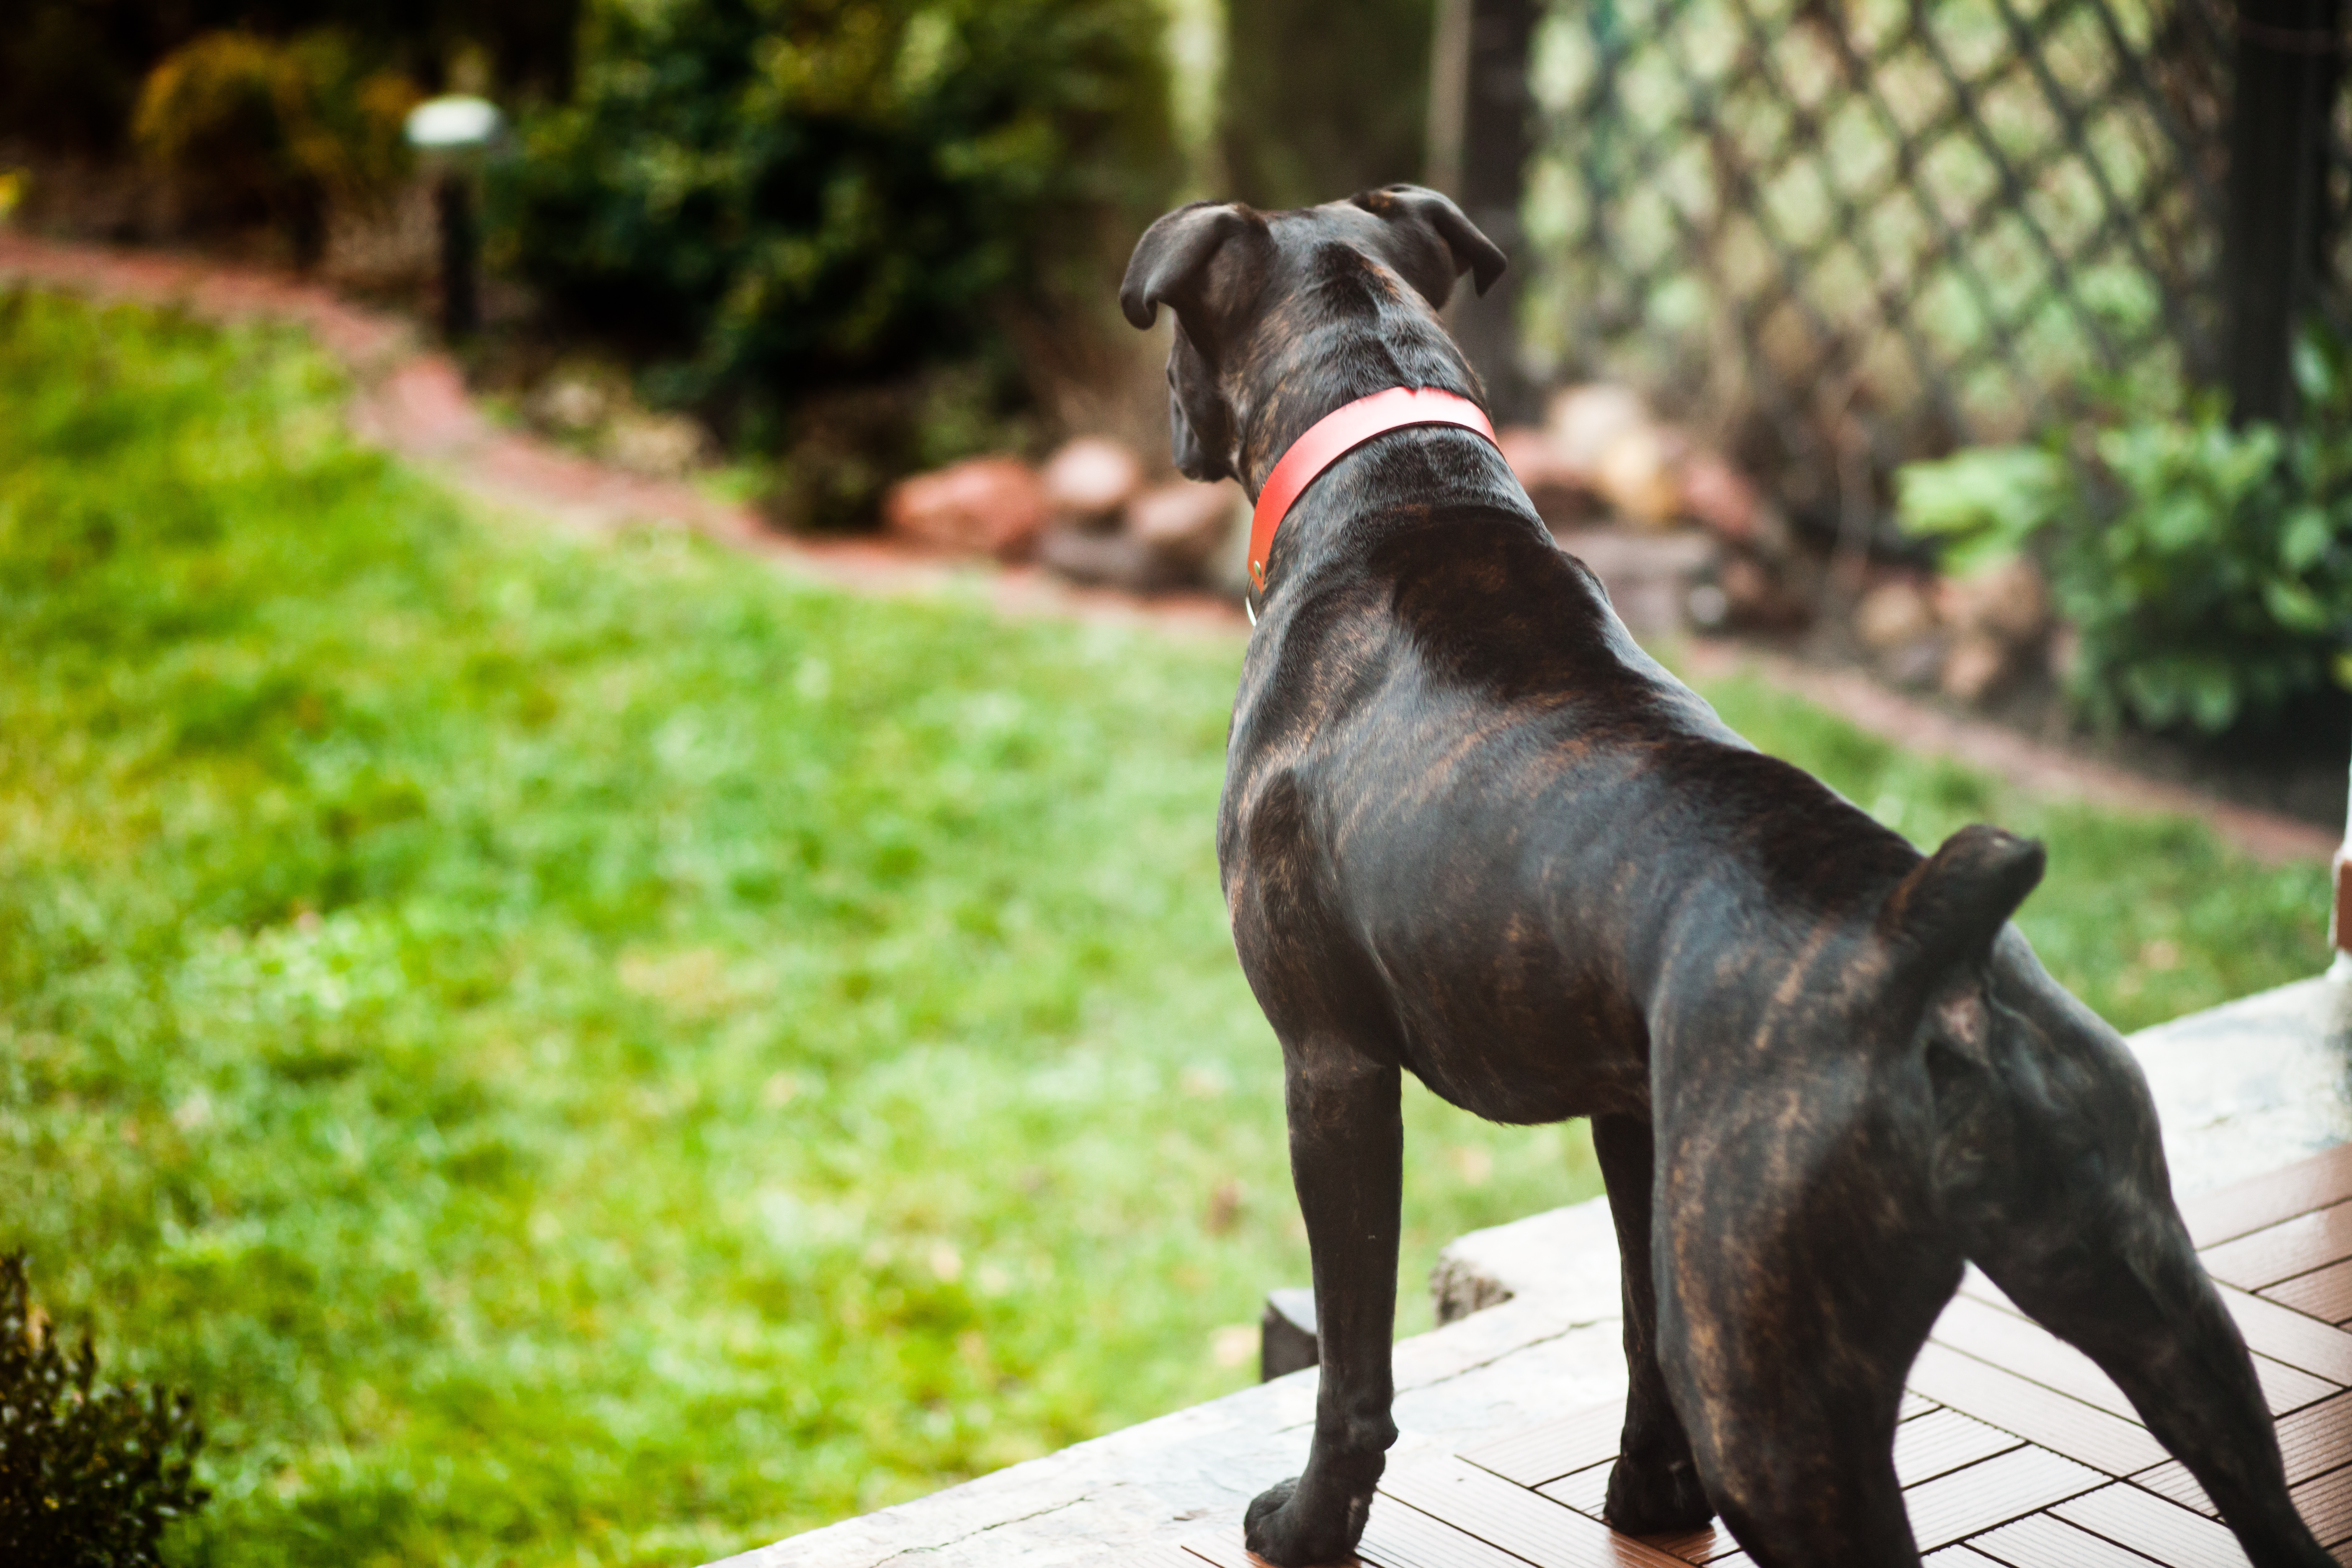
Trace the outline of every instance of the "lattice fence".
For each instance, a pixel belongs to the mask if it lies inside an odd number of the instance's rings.
[[[1962,443],[2029,434],[2105,378],[2210,379],[2218,354],[2231,37],[2226,0],[1554,0],[1529,65],[1542,122],[1525,212],[1544,275],[1528,305],[1530,350],[1553,379],[1603,374],[1630,380],[1732,445],[1815,521],[1874,521],[1895,464]],[[2352,195],[2352,161],[2337,179]]]

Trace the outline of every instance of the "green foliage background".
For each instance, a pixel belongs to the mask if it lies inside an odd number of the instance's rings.
[[[0,1248],[30,1248],[52,1313],[93,1321],[115,1371],[196,1391],[214,1504],[172,1544],[183,1563],[688,1563],[746,1548],[1238,1386],[1252,1369],[1217,1362],[1215,1330],[1251,1323],[1265,1288],[1307,1277],[1284,1156],[1276,1058],[1231,954],[1209,833],[1238,645],[994,617],[972,603],[861,600],[800,584],[666,531],[577,540],[526,520],[486,518],[341,435],[334,379],[294,340],[19,295],[0,299],[0,1190],[11,1193]],[[2323,961],[2324,867],[2252,868],[2193,826],[2020,802],[1964,770],[1910,758],[1758,684],[1710,690],[1729,719],[1923,842],[1982,816],[2049,837],[2053,871],[2023,921],[2060,977],[2126,1026],[2315,971]],[[1409,1089],[1404,1331],[1428,1324],[1416,1283],[1452,1236],[1596,1190],[1581,1130],[1487,1127]]]
[[[503,259],[582,322],[624,333],[659,360],[652,379],[666,396],[774,407],[820,382],[879,376],[976,352],[1005,356],[1004,311],[1067,302],[1074,268],[1102,299],[1131,237],[1160,207],[1173,174],[1164,55],[1165,14],[1153,0],[592,0],[572,101],[527,121],[521,155],[502,167],[496,205]]]
[[[2287,429],[2259,420],[2233,426],[2219,395],[2189,395],[2173,406],[2126,387],[2102,417],[2051,430],[2042,446],[1981,447],[1899,470],[1899,521],[1907,531],[1937,541],[1947,568],[1964,574],[2030,552],[2049,574],[2061,616],[2076,631],[2079,650],[2063,679],[2075,704],[2103,724],[2126,716],[2152,730],[2174,728],[2210,734],[2275,724],[2297,701],[2352,689],[2352,347],[2315,331],[2300,345],[2294,366],[2305,405],[2302,421]]]

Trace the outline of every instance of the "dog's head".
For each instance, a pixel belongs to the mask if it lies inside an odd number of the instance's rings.
[[[1164,216],[1145,231],[1134,252],[1119,292],[1123,313],[1139,330],[1150,328],[1162,303],[1175,313],[1174,338],[1168,366],[1173,455],[1181,471],[1197,481],[1244,476],[1252,407],[1268,395],[1318,326],[1356,316],[1390,317],[1388,338],[1410,353],[1429,332],[1451,350],[1433,317],[1465,270],[1482,294],[1505,268],[1505,257],[1446,196],[1418,186],[1399,184],[1310,208],[1266,214],[1237,204],[1194,203]],[[1425,333],[1410,328],[1415,315],[1426,321]],[[1454,355],[1452,380],[1467,374]],[[1432,342],[1423,352],[1444,358]]]

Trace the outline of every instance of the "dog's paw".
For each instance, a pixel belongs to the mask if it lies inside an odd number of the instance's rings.
[[[1300,1493],[1298,1477],[1276,1484],[1252,1500],[1244,1513],[1244,1543],[1249,1551],[1280,1568],[1320,1568],[1349,1563],[1368,1513],[1369,1497],[1362,1503],[1344,1502],[1335,1510],[1315,1510],[1309,1498]],[[1322,1519],[1311,1517],[1319,1510],[1327,1515]]]
[[[1612,1469],[1602,1517],[1615,1530],[1629,1536],[1681,1533],[1705,1527],[1715,1515],[1694,1468],[1687,1465],[1644,1466],[1621,1458]]]

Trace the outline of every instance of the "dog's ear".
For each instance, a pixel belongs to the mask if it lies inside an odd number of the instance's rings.
[[[1405,274],[1434,306],[1442,308],[1451,291],[1453,279],[1470,271],[1476,294],[1484,295],[1507,267],[1506,254],[1475,226],[1452,199],[1439,192],[1418,185],[1401,184],[1361,192],[1350,199],[1355,205],[1394,224],[1415,226],[1443,244],[1451,258],[1451,271],[1441,279],[1422,279],[1407,270]]]
[[[1960,829],[1911,871],[1886,898],[1876,919],[1877,934],[1894,950],[1898,974],[1915,985],[1927,986],[1956,963],[1983,963],[2005,923],[2042,879],[2047,860],[2043,845],[1980,823]]]
[[[1201,303],[1200,291],[1210,265],[1225,244],[1248,226],[1241,210],[1232,204],[1194,202],[1162,216],[1149,227],[1138,242],[1123,279],[1119,297],[1122,313],[1139,331],[1153,326],[1159,305],[1168,303],[1182,316]]]

